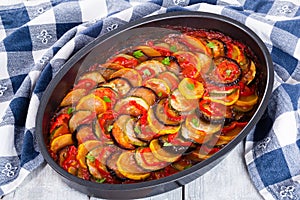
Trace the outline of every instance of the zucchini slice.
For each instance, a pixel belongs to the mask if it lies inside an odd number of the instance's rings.
[[[163,124],[167,126],[180,126],[180,122],[179,121],[175,121],[169,118],[166,112],[165,111],[165,106],[167,102],[167,100],[166,98],[159,101],[154,107],[153,105],[154,114],[157,120]]]
[[[150,176],[150,172],[148,172],[143,169],[136,163],[135,156],[135,152],[133,151],[126,151],[122,153],[121,154],[117,161],[117,167],[119,172],[124,176],[129,179],[136,180],[143,180],[149,177]]]
[[[151,105],[155,104],[156,100],[157,102],[158,97],[154,91],[150,88],[142,86],[141,87],[137,87],[132,89],[129,93],[128,95],[130,96],[142,98],[147,102],[147,104],[151,106]]]
[[[95,140],[97,139],[96,136],[95,136],[91,125],[82,125],[78,127],[75,133],[76,137],[77,143],[80,144],[86,141],[91,140]]]
[[[86,156],[86,164],[89,171],[92,176],[96,179],[101,179],[105,178],[110,175],[110,174],[106,166],[107,159],[112,152],[112,151],[109,146],[98,146],[90,151]]]
[[[78,147],[78,152],[76,156],[76,158],[78,161],[81,167],[86,168],[87,168],[86,161],[86,155],[93,149],[97,147],[102,145],[102,143],[100,141],[96,140],[90,140],[80,144]]]
[[[216,133],[220,131],[222,127],[222,123],[215,124],[206,122],[207,121],[201,120],[195,113],[191,113],[193,114],[188,115],[185,122],[186,127],[193,132],[194,132],[201,135],[202,134],[211,135]]]
[[[172,92],[175,88],[177,88],[179,83],[179,79],[173,72],[169,71],[167,71],[160,73],[157,77],[157,78],[165,81],[168,85]]]
[[[256,67],[255,63],[251,60],[249,65],[251,65],[246,69],[245,70],[242,68],[243,70],[243,74],[244,72],[242,79],[248,86],[254,79],[256,75]]]
[[[198,99],[202,97],[204,93],[204,87],[202,83],[196,80],[189,78],[185,78],[183,79],[182,79],[178,86],[178,88],[181,94],[187,99]]]
[[[148,111],[149,107],[151,107],[147,103],[143,98],[130,96],[120,100],[115,104],[114,111],[121,114],[128,114],[134,116],[139,116]]]
[[[131,84],[133,87],[137,87],[142,85],[142,78],[140,74],[137,70],[129,68],[123,68],[113,73],[110,77],[110,78],[114,78],[119,77],[127,79]]]
[[[131,90],[132,86],[129,80],[125,78],[120,77],[116,77],[116,78],[109,79],[107,83],[101,84],[101,86],[113,88],[112,89],[117,92],[120,97],[124,96]]]
[[[151,150],[151,151],[155,157],[159,160],[171,163],[177,161],[181,156],[181,154],[174,154],[170,153],[163,148],[160,144],[158,139],[155,139],[150,142],[149,146]]]
[[[193,37],[186,34],[183,34],[182,37],[181,42],[187,46],[191,51],[194,51],[207,54],[207,55],[211,55],[211,49],[206,46],[204,41],[203,41],[199,38]]]
[[[227,52],[226,56],[236,61],[239,65],[243,66],[247,66],[249,63],[249,61],[245,53],[244,52],[238,45],[230,43],[228,43],[226,44],[227,48]]]
[[[139,64],[135,69],[139,71],[143,71],[147,69],[149,69],[151,71],[153,70],[156,76],[157,75],[158,75],[163,72],[166,71],[166,67],[160,62],[156,60],[148,60],[150,61],[146,61]]]
[[[190,114],[186,119],[186,123],[182,125],[181,129],[181,133],[182,137],[188,140],[190,140],[199,144],[202,144],[207,142],[211,139],[213,135],[220,131],[221,131],[222,125],[220,124],[215,124],[209,123],[198,118],[196,114]]]
[[[109,79],[112,74],[120,69],[125,68],[122,65],[114,63],[104,63],[106,64],[97,65],[99,66],[95,69],[101,73],[105,80],[109,80]]]
[[[258,101],[258,95],[256,94],[251,94],[253,95],[245,96],[240,95],[238,99],[235,103],[235,105],[240,106],[246,106],[244,107],[254,106]]]
[[[55,153],[59,152],[57,151],[65,147],[73,144],[74,143],[72,138],[72,134],[65,134],[60,136],[59,136],[52,140],[52,142],[50,144],[50,150]]]
[[[205,133],[197,132],[199,133],[193,132],[194,131],[188,129],[184,123],[181,128],[181,136],[187,140],[189,140],[199,144],[202,144],[208,142],[212,137],[212,135],[206,135]]]
[[[156,158],[151,151],[152,150],[148,147],[140,147],[136,149],[135,154],[135,159],[138,165],[147,171],[154,171],[162,169],[167,166],[169,165],[169,163],[164,161],[162,161]]]
[[[75,131],[79,125],[86,124],[92,121],[92,120],[97,116],[90,111],[88,110],[80,110],[75,112],[74,112],[69,121],[69,129],[72,134]]]
[[[97,83],[98,84],[104,82],[105,82],[105,80],[101,73],[97,71],[88,71],[90,72],[86,72],[78,77],[81,77],[77,80],[90,79]]]
[[[61,106],[63,107],[77,104],[80,99],[84,96],[86,95],[86,89],[75,89],[69,92],[68,93],[63,99],[60,105]]]
[[[226,47],[225,43],[223,41],[216,39],[209,39],[211,40],[207,40],[207,42],[206,46],[210,48],[212,51],[212,56],[215,58],[225,56],[227,50]]]
[[[209,92],[209,96],[204,96],[203,99],[206,100],[210,100],[210,101],[222,104],[226,106],[230,106],[236,103],[238,100],[240,96],[240,94],[239,96],[240,90],[237,88],[233,88],[230,93],[223,92],[222,94],[222,91],[217,91]]]
[[[141,45],[139,46],[138,46],[133,49],[138,50],[140,50],[141,51],[149,57],[154,57],[161,56],[161,53],[153,48],[149,46]]]
[[[128,136],[126,136],[126,125],[127,121],[131,119],[131,116],[129,115],[120,115],[114,123],[113,126],[112,131],[112,135],[119,146],[126,149],[135,149],[135,146],[129,142],[131,141],[128,140]]]
[[[122,152],[120,151],[116,151],[111,154],[107,160],[107,167],[110,171],[111,169],[111,174],[122,180],[125,180],[126,178],[126,177],[122,175],[118,169],[117,165],[117,161]]]
[[[98,120],[96,119],[95,119],[92,124],[92,129],[94,134],[96,138],[97,139],[104,143],[110,144],[108,143],[113,143],[112,139],[111,139],[110,134],[107,129],[107,132],[104,128],[109,129],[105,127],[113,126],[111,125],[104,126],[102,129],[101,127]],[[110,124],[109,120],[107,120],[107,124],[108,123]],[[105,120],[104,118],[103,120]]]
[[[131,118],[126,121],[128,122],[125,122],[125,129],[124,133],[125,132],[124,136],[127,141],[133,145],[138,146],[146,146],[147,144],[147,143],[137,138],[134,128],[135,124],[136,123],[134,118]]]
[[[49,136],[50,141],[54,139],[59,136],[70,133],[69,129],[68,128],[67,124],[64,123],[62,124],[57,127],[51,132],[50,137]]]
[[[180,89],[177,89],[172,92],[172,93],[169,100],[171,107],[177,111],[182,112],[190,112],[196,109],[198,105],[198,100],[196,99],[188,99],[183,96],[179,90]]]
[[[156,117],[154,113],[153,107],[148,110],[147,119],[148,123],[150,127],[153,132],[158,134],[161,135],[168,134],[172,134],[178,132],[180,128],[180,125],[167,125],[160,122]]]
[[[143,86],[150,88],[154,91],[155,91],[156,95],[160,98],[164,98],[169,96],[171,91],[167,83],[167,82],[162,79],[154,78],[153,78],[146,80],[143,84]]]
[[[150,142],[156,135],[157,134],[153,131],[148,123],[141,123],[142,119],[141,118],[137,120],[134,126],[134,130],[137,138],[138,138],[143,141]]]
[[[94,94],[89,94],[81,98],[76,106],[76,110],[89,110],[93,112],[96,112],[97,114],[105,112],[107,109],[107,107],[105,101],[98,96],[97,96]]]

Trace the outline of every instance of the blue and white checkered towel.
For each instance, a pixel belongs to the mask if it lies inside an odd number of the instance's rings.
[[[0,135],[0,196],[4,195],[14,190],[28,174],[40,165],[44,161],[38,149],[35,133],[35,119],[40,98],[47,85],[70,56],[95,38],[134,20],[156,14],[182,10],[203,11],[215,13],[230,17],[245,24],[257,33],[260,38],[264,41],[270,52],[275,66],[275,82],[272,96],[267,110],[264,116],[246,139],[245,158],[249,173],[255,186],[265,199],[300,199],[300,126],[300,30],[300,0],[260,0],[254,1],[246,0],[132,0],[43,0],[41,1],[31,1],[10,6],[0,6]]]

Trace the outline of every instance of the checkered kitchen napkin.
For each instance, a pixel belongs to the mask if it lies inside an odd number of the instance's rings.
[[[300,187],[299,183],[300,167],[299,137],[300,91],[300,39],[300,17],[299,0],[280,1],[260,0],[255,1],[249,0],[143,0],[70,0],[66,1],[58,0],[42,0],[27,2],[10,6],[0,6],[0,135],[0,195],[2,196],[16,189],[26,176],[44,161],[38,149],[35,133],[35,119],[39,102],[43,92],[48,84],[61,68],[64,63],[77,51],[97,37],[130,22],[146,16],[181,10],[203,11],[221,14],[237,20],[245,24],[256,32],[269,49],[275,65],[275,81],[273,93],[267,111],[262,119],[247,138],[245,157],[249,173],[256,187],[265,199],[300,199]]]

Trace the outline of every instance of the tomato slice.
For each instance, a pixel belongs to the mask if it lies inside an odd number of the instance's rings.
[[[107,111],[99,115],[98,116],[98,121],[101,129],[104,134],[104,136],[108,139],[112,138],[111,137],[109,133],[112,130],[110,130],[112,127],[113,121],[117,118],[117,114],[115,113],[111,110]]]
[[[126,54],[120,54],[115,57],[109,60],[108,62],[113,63],[114,63],[124,66],[126,68],[133,68],[139,64],[139,61],[135,58]]]
[[[220,82],[225,84],[234,82],[240,78],[241,74],[241,69],[238,64],[234,61],[230,59],[221,58],[216,61],[215,60],[216,66],[215,72]]]
[[[94,81],[94,80],[86,78],[86,79],[79,80],[75,86],[74,85],[74,89],[84,89],[88,91],[94,88],[95,86],[96,88],[97,82]]]
[[[181,68],[181,72],[184,77],[193,78],[199,77],[198,76],[201,70],[201,66],[199,58],[194,54],[190,52],[181,51],[173,53],[175,54],[172,55],[175,56]]]
[[[117,94],[112,88],[108,87],[99,87],[92,91],[92,93],[104,100],[105,104],[106,103],[108,111],[109,110],[111,110],[113,106],[116,102],[118,94],[117,96]]]
[[[65,113],[61,114],[57,117],[56,118],[54,122],[51,126],[50,131],[50,133],[57,127],[63,124],[67,124],[70,118],[70,115]]]
[[[183,117],[184,116],[180,115],[180,113],[174,110],[170,107],[169,100],[166,100],[166,101],[164,105],[164,111],[167,116],[170,120],[175,121],[181,122],[183,119]]]
[[[239,122],[235,121],[233,122],[229,125],[228,126],[224,126],[222,129],[222,133],[226,133],[232,130],[237,127],[241,127],[242,128],[247,125],[247,122]]]

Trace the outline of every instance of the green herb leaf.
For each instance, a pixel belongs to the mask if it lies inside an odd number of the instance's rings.
[[[108,103],[109,102],[111,102],[111,99],[109,97],[105,96],[103,96],[103,100]]]
[[[162,96],[162,92],[158,92],[160,93],[156,94],[160,97]]]
[[[135,51],[133,52],[133,56],[136,58],[140,58],[140,57],[144,56],[144,53],[140,50]]]
[[[165,65],[170,65],[170,58],[169,57],[165,57],[161,62]]]
[[[143,74],[146,76],[150,76],[151,75],[151,71],[150,73],[149,69],[145,69],[144,71],[143,69]]]
[[[225,71],[227,76],[230,76],[232,72],[232,70],[228,69]]]
[[[108,133],[109,132],[113,129],[113,125],[109,125],[107,129]]]
[[[187,83],[187,85],[186,85],[189,90],[194,90],[195,86],[193,83]]]
[[[134,130],[137,134],[141,134],[141,131],[139,127],[137,125],[136,127],[135,125]]]
[[[95,157],[89,154],[87,155],[86,156],[86,157],[89,161],[94,162],[95,161]]]
[[[196,127],[199,127],[200,125],[200,123],[198,119],[197,118],[193,118],[192,120],[192,124]]]
[[[215,46],[216,45],[212,42],[209,42],[205,45],[208,47],[213,49]]]
[[[164,142],[163,146],[166,146],[164,147],[168,146],[172,146],[172,143],[166,142]]]
[[[70,115],[75,109],[71,107],[69,107],[67,111],[67,115],[68,113]]]
[[[103,179],[97,179],[96,182],[98,183],[102,183],[106,181],[106,178],[101,178]]]
[[[190,164],[186,166],[185,165],[184,170],[187,169],[191,168],[192,166],[192,164]]]
[[[170,50],[173,52],[177,52],[177,47],[173,45],[173,46],[170,47]]]

